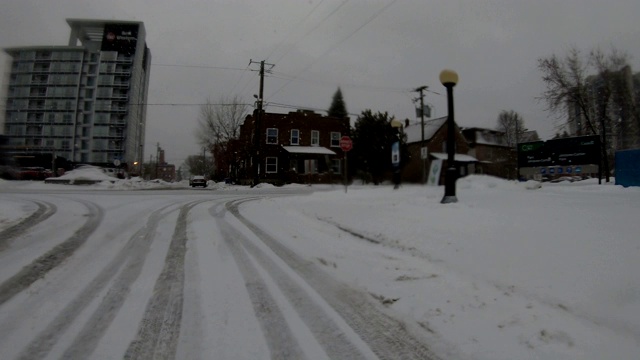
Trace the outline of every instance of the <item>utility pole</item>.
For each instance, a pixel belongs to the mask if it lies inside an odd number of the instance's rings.
[[[155,177],[157,180],[158,176],[159,158],[160,150],[159,142],[157,142],[156,163],[155,170]]]
[[[424,145],[424,92],[429,86],[422,86],[415,89],[414,91],[419,93],[420,106],[421,128],[421,158]],[[426,159],[422,158],[422,170],[421,181],[423,185],[425,182],[425,175]]]
[[[260,66],[259,74],[260,76],[260,81],[259,94],[253,96],[257,98],[257,112],[255,118],[254,143],[254,156],[253,167],[254,177],[253,186],[259,185],[259,176],[261,161],[260,147],[261,137],[260,130],[261,132],[261,120],[263,109],[263,100],[265,65],[269,65],[270,66],[269,70],[275,66],[274,64],[268,64],[263,60],[259,62]],[[251,59],[249,65],[256,62]]]
[[[203,147],[203,175],[208,181],[207,172],[206,155],[206,147]]]

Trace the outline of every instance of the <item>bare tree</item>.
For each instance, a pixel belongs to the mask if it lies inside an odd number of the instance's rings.
[[[515,147],[517,143],[522,141],[522,134],[527,131],[524,125],[524,121],[520,115],[516,112],[512,110],[504,110],[498,115],[496,130],[504,132],[505,136],[506,145],[510,147]]]
[[[211,169],[213,168],[213,161],[209,158],[203,155],[192,155],[185,158],[184,164],[191,175],[202,175],[206,176],[210,178]]]
[[[230,97],[221,97],[217,103],[213,103],[210,99],[200,107],[199,124],[196,134],[197,142],[207,149],[210,154],[225,154],[230,141],[239,137],[240,127],[244,120],[248,112],[248,104],[243,104],[238,96]]]
[[[199,125],[196,135],[199,144],[210,149],[214,146],[237,138],[240,130],[240,126],[248,112],[248,105],[241,102],[239,96],[235,96],[231,98],[221,97],[217,103],[213,103],[210,99],[200,108]]]
[[[610,53],[606,54],[599,49],[592,50],[585,60],[580,51],[575,48],[571,48],[565,58],[559,58],[555,54],[547,58],[538,58],[538,68],[543,74],[542,78],[546,85],[546,89],[538,99],[547,103],[547,111],[568,118],[574,129],[573,135],[600,135],[602,147],[602,160],[607,183],[609,180],[609,151],[610,133],[616,125],[611,118],[611,107],[615,101],[613,97],[623,91],[617,85],[616,80],[622,68],[628,65],[628,55],[613,48]]]

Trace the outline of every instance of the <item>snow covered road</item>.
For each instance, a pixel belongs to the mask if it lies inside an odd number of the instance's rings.
[[[325,272],[321,263],[297,254],[277,239],[241,211],[243,203],[279,194],[236,193],[189,190],[171,191],[51,191],[2,193],[2,200],[14,203],[18,214],[0,227],[0,351],[3,359],[310,359],[424,359],[435,358],[419,334],[391,316],[366,292],[349,286]]]

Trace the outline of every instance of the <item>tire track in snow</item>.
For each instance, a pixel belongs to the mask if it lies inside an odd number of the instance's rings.
[[[239,242],[246,242],[243,235],[222,219],[223,213],[210,213],[216,219],[225,244],[230,251],[245,281],[245,286],[249,295],[257,319],[259,323],[270,351],[270,359],[290,359],[294,360],[306,358],[292,331],[286,321],[284,315],[269,291],[267,285],[261,277],[259,272]]]
[[[124,359],[174,359],[176,354],[182,316],[183,296],[185,273],[184,265],[186,252],[187,236],[187,216],[190,210],[198,204],[208,200],[200,200],[181,207],[176,226],[165,261],[165,265],[154,286],[153,296],[148,303],[136,337],[130,344],[125,354]]]
[[[135,233],[107,266],[71,301],[61,311],[29,344],[20,354],[19,359],[45,358],[59,339],[80,315],[118,273],[118,276],[96,310],[85,325],[79,335],[65,351],[65,358],[90,358],[91,353],[95,348],[127,296],[133,283],[139,275],[152,242],[155,236],[155,230],[161,220],[176,210],[163,211],[174,205],[167,205],[152,212],[145,226]]]
[[[74,253],[78,248],[84,244],[90,235],[94,232],[101,222],[103,217],[103,211],[99,206],[93,203],[85,201],[77,201],[84,204],[89,211],[85,224],[81,227],[69,238],[56,246],[24,267],[17,273],[8,279],[0,285],[0,306],[14,296],[27,288],[36,281],[44,277],[47,273],[60,264]],[[31,227],[52,215],[55,211],[54,209],[51,213],[45,211],[31,222]]]
[[[9,246],[10,240],[24,233],[34,226],[47,219],[57,211],[57,207],[53,203],[46,202],[32,201],[38,206],[37,210],[27,217],[10,227],[0,232],[0,252]]]
[[[354,344],[345,333],[328,315],[321,305],[309,295],[305,289],[299,285],[296,281],[257,246],[234,228],[234,240],[240,243],[253,258],[266,270],[293,307],[298,315],[320,344],[329,359],[367,359],[366,355]]]
[[[423,360],[430,359],[435,360],[439,358],[421,341],[407,331],[406,326],[400,321],[393,318],[378,310],[374,304],[370,302],[366,294],[354,290],[336,280],[324,272],[318,270],[314,263],[305,260],[279,242],[239,213],[238,205],[249,200],[240,201],[227,203],[227,209],[246,226],[292,269],[298,273],[346,322],[360,337],[380,359],[418,359]],[[336,358],[343,358],[342,354]]]

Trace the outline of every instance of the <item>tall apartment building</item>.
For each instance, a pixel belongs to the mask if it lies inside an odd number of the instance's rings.
[[[104,166],[123,165],[135,171],[134,163],[142,164],[145,137],[146,109],[151,55],[145,41],[146,35],[143,22],[129,21],[66,19],[71,29],[68,46],[36,46],[7,48],[3,50],[12,58],[6,91],[6,105],[4,113],[4,134],[8,139],[8,150],[15,154],[52,153],[71,162]]]

